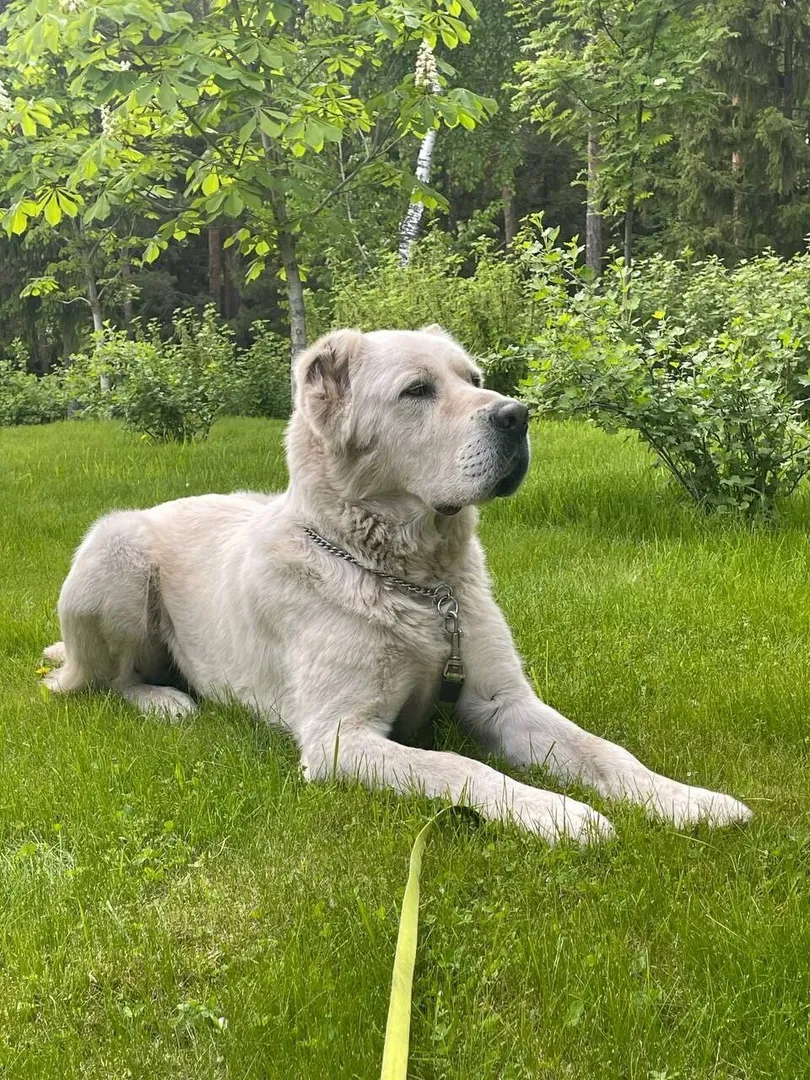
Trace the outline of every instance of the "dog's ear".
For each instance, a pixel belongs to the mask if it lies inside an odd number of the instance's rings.
[[[443,339],[446,342],[461,348],[463,348],[452,333],[437,323],[433,323],[422,327],[419,332]]]
[[[350,411],[351,391],[351,371],[354,361],[361,355],[363,348],[363,333],[353,330],[338,330],[325,335],[298,357],[296,364],[297,405],[308,415],[315,427],[327,435],[338,436],[348,434],[343,431]]]

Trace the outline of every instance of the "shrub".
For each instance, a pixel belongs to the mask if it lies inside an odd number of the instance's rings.
[[[498,350],[488,352],[477,357],[479,363],[484,373],[486,387],[507,396],[516,395],[520,383],[526,374],[528,354],[525,343],[520,345],[507,345]]]
[[[291,409],[290,339],[272,331],[266,321],[256,321],[251,327],[253,342],[249,349],[237,351],[227,376],[227,389],[225,411],[235,415],[280,418],[289,417]]]
[[[473,354],[488,359],[486,366],[497,373],[498,387],[510,392],[524,369],[510,350],[528,340],[533,330],[533,305],[524,288],[519,268],[514,261],[494,252],[486,241],[478,245],[473,275],[464,276],[465,256],[451,250],[442,234],[435,232],[413,246],[411,259],[407,267],[400,267],[396,254],[386,253],[367,275],[358,278],[353,271],[342,276],[339,269],[335,274],[333,324],[369,330],[385,328],[417,329],[426,324],[437,323],[455,336]],[[500,359],[509,356],[509,364]]]
[[[702,339],[729,329],[744,329],[748,339],[770,334],[775,327],[792,329],[794,339],[806,339],[810,325],[810,257],[801,254],[785,260],[770,252],[728,268],[716,256],[696,263],[684,258],[672,261],[657,256],[635,264],[632,274],[632,311],[643,322],[651,319],[656,310],[663,310],[674,323],[684,326],[694,339]],[[608,269],[608,277],[625,274],[623,267],[617,263]]]
[[[127,426],[156,441],[188,441],[207,436],[212,424],[226,404],[228,372],[233,363],[235,348],[229,331],[218,324],[213,308],[207,308],[202,317],[196,312],[177,312],[174,340],[161,343],[154,323],[147,327],[148,337],[129,339],[123,330],[104,330],[93,353],[76,356],[65,374],[66,385],[73,398],[79,401],[85,415],[122,419]]]
[[[576,244],[558,250],[556,230],[542,229],[539,237],[525,247],[543,328],[534,340],[525,396],[536,408],[556,413],[585,415],[609,432],[623,427],[637,431],[685,491],[705,508],[748,513],[771,512],[778,498],[790,494],[810,467],[810,430],[802,415],[810,383],[805,343],[781,320],[754,315],[753,290],[749,296],[751,318],[734,315],[725,326],[698,338],[661,306],[639,319],[636,282],[645,275],[643,266],[630,279],[617,264],[597,288],[579,266]],[[706,306],[714,312],[705,325],[722,324],[722,307],[709,295]],[[766,304],[768,264],[761,267],[760,303]],[[641,290],[654,297],[654,285],[648,280]]]
[[[27,371],[25,366],[26,356],[14,343],[11,350],[14,355],[9,359],[0,359],[0,426],[47,423],[65,417],[67,400],[59,376],[52,374],[38,376]]]
[[[120,330],[105,330],[92,353],[75,356],[64,376],[66,389],[72,399],[79,402],[84,416],[118,418],[132,429],[157,441],[187,441],[206,437],[215,419],[223,413],[256,416],[287,417],[291,411],[289,341],[271,331],[265,322],[254,323],[254,342],[248,350],[237,349],[230,329],[219,321],[213,306],[201,313],[191,310],[176,312],[172,340],[161,341],[157,324],[152,322],[133,340]]]

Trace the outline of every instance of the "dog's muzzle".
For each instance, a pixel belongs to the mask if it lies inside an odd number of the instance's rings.
[[[488,418],[497,433],[499,453],[502,464],[500,469],[501,475],[493,490],[494,497],[504,497],[513,494],[519,487],[526,475],[529,463],[528,424],[529,412],[526,406],[519,402],[509,399],[490,407]]]
[[[509,399],[502,399],[483,413],[488,430],[486,437],[486,477],[476,476],[478,490],[474,497],[463,502],[452,502],[437,504],[433,507],[444,516],[454,516],[469,502],[482,503],[494,497],[504,497],[513,494],[521,484],[527,472],[530,458],[528,436],[528,409],[522,403]]]

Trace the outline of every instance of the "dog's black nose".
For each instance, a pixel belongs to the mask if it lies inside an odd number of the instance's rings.
[[[510,431],[516,434],[522,434],[527,430],[529,412],[526,406],[514,400],[507,400],[493,406],[490,410],[490,417],[494,425],[503,430]]]

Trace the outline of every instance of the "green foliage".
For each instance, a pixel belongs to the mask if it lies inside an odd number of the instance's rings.
[[[732,261],[772,246],[785,255],[804,249],[810,226],[810,149],[807,138],[807,114],[810,107],[810,2],[797,0],[781,3],[770,0],[724,0],[713,10],[727,28],[708,57],[701,77],[714,92],[713,104],[680,129],[677,154],[673,158],[671,174],[661,185],[671,192],[659,226],[668,249],[678,251],[687,245],[702,255],[711,250]]]
[[[715,262],[701,268],[687,289],[677,289],[682,269],[660,260],[639,266],[632,277],[617,263],[598,288],[579,267],[577,245],[555,248],[556,230],[543,229],[539,239],[525,242],[524,255],[543,321],[534,343],[525,397],[541,411],[588,416],[606,431],[635,430],[689,495],[707,509],[753,514],[772,511],[778,499],[791,493],[810,467],[810,427],[802,416],[808,391],[807,303],[800,305],[800,329],[786,328],[778,278],[772,279],[772,258],[756,261],[738,271],[747,287],[729,312],[724,307],[728,274]],[[693,327],[685,317],[703,302],[704,322]],[[792,274],[799,281],[810,269],[801,259]],[[668,299],[676,311],[667,312]]]
[[[526,296],[517,264],[495,252],[486,244],[479,246],[473,274],[464,277],[465,257],[451,248],[446,236],[436,231],[414,246],[409,264],[401,268],[394,254],[386,254],[365,277],[335,272],[333,323],[368,330],[384,328],[415,329],[435,321],[451,333],[495,374],[497,387],[515,386],[515,363],[512,347],[528,340],[532,332],[534,315],[533,304]]]
[[[12,344],[12,358],[0,358],[0,426],[7,426],[45,423],[64,418],[67,404],[64,389],[57,375],[53,374],[38,376],[26,370],[26,359],[24,351]]]
[[[684,258],[668,260],[658,255],[646,260],[633,275],[630,303],[636,319],[648,320],[662,308],[671,322],[688,328],[689,335],[700,338],[731,328],[750,342],[765,343],[785,340],[785,344],[805,357],[800,366],[810,365],[810,259],[806,255],[784,260],[769,251],[756,258],[742,261],[731,269],[715,256],[701,261]]]
[[[199,378],[199,374],[175,363],[176,351],[161,348],[159,344],[144,340],[129,340],[123,331],[106,331],[95,352],[74,357],[66,381],[80,403],[84,416],[120,418],[130,428],[156,441],[187,441],[207,434],[219,408],[218,399]]]
[[[177,441],[184,442],[206,437],[212,424],[223,408],[229,370],[235,352],[231,332],[218,325],[213,308],[207,308],[202,318],[194,311],[176,313],[174,340],[161,343],[154,324],[147,328],[147,335],[130,340],[122,330],[105,330],[92,352],[74,357],[65,377],[66,385],[87,416],[120,418],[130,428],[157,442]]]
[[[717,0],[488,0],[477,15],[468,0],[375,0],[358,4],[177,0],[113,0],[102,5],[81,0],[11,0],[0,13],[0,343],[21,335],[39,372],[82,348],[91,326],[160,316],[168,328],[172,310],[213,299],[242,335],[255,318],[271,319],[280,333],[286,330],[285,291],[300,345],[306,336],[298,278],[308,283],[307,306],[327,294],[335,261],[366,276],[382,251],[392,248],[408,197],[424,200],[434,224],[455,234],[483,223],[496,237],[513,236],[515,220],[542,207],[566,239],[583,232],[586,173],[591,209],[591,253],[619,241],[623,224],[634,253],[716,252],[731,263],[769,247],[784,255],[803,249],[810,229],[810,0]],[[412,182],[417,143],[428,129],[439,127],[431,191]],[[422,41],[435,43],[440,86],[435,96],[415,84],[413,56]],[[508,384],[511,356],[497,349],[489,375]]]
[[[526,374],[528,353],[525,342],[520,344],[506,344],[495,350],[482,354],[477,358],[484,372],[486,387],[508,396],[515,396],[518,392],[519,385]]]
[[[260,321],[251,328],[255,340],[249,349],[238,349],[231,330],[220,322],[212,305],[201,314],[193,310],[175,312],[172,339],[163,342],[156,323],[151,323],[133,339],[119,330],[105,330],[92,352],[77,355],[64,373],[65,389],[81,406],[81,414],[89,418],[109,417],[123,420],[126,426],[157,442],[185,442],[207,437],[215,418],[225,413],[256,416],[286,417],[290,410],[290,344]]]
[[[457,80],[481,96],[494,98],[498,103],[498,110],[493,118],[476,130],[472,139],[468,131],[460,126],[443,134],[438,142],[434,159],[443,176],[442,191],[451,198],[475,191],[478,201],[483,197],[483,203],[502,197],[504,186],[510,187],[525,150],[521,138],[520,123],[510,108],[512,68],[518,55],[518,36],[515,20],[511,18],[503,0],[490,0],[479,6],[479,19],[474,23],[471,44],[452,56]]]
[[[567,138],[583,151],[589,136],[596,138],[599,148],[590,192],[595,206],[601,203],[608,214],[631,213],[630,230],[634,206],[656,194],[654,167],[687,117],[704,113],[712,103],[712,91],[701,76],[706,55],[725,30],[722,16],[696,0],[515,0],[512,7],[526,32],[522,47],[526,57],[515,65],[520,80],[514,104],[553,136]]]
[[[674,253],[688,246],[702,255],[713,251],[734,260],[772,246],[787,255],[803,248],[810,225],[810,148],[807,141],[807,112],[810,105],[810,4],[805,0],[779,4],[768,0],[722,0],[711,4],[698,0],[508,0],[523,31],[522,58],[516,65],[519,82],[513,104],[531,118],[543,133],[564,140],[577,151],[582,172],[588,171],[593,200],[609,215],[625,212],[630,234],[636,231],[640,251]],[[585,147],[592,140],[590,161]]]
[[[138,246],[145,264],[154,262],[171,241],[180,241],[222,218],[241,219],[234,242],[248,259],[246,282],[260,276],[276,244],[290,254],[300,233],[319,232],[321,211],[352,181],[371,170],[377,183],[413,185],[413,178],[390,153],[404,138],[443,125],[470,129],[493,112],[496,104],[457,87],[433,94],[416,85],[411,69],[395,83],[371,78],[394,53],[414,51],[423,40],[452,50],[471,38],[466,22],[477,17],[471,0],[408,0],[406,4],[313,2],[298,6],[279,0],[257,5],[238,0],[201,7],[190,0],[176,5],[160,0],[112,0],[104,5],[103,17],[80,1],[52,8],[41,0],[16,0],[3,12],[0,66],[8,68],[1,89],[7,103],[0,111],[0,144],[8,168],[2,184],[9,199],[0,221],[10,236],[23,233],[37,219],[56,229],[75,221],[85,230],[135,210],[154,225]],[[442,197],[423,185],[412,197],[438,205]],[[335,188],[336,147],[344,142],[341,184]],[[293,259],[285,257],[285,272],[289,275]]]
[[[290,347],[288,339],[271,330],[268,322],[259,320],[249,328],[254,340],[249,349],[238,349],[226,375],[226,403],[222,411],[235,415],[284,419],[289,416],[292,407],[291,390]]]

